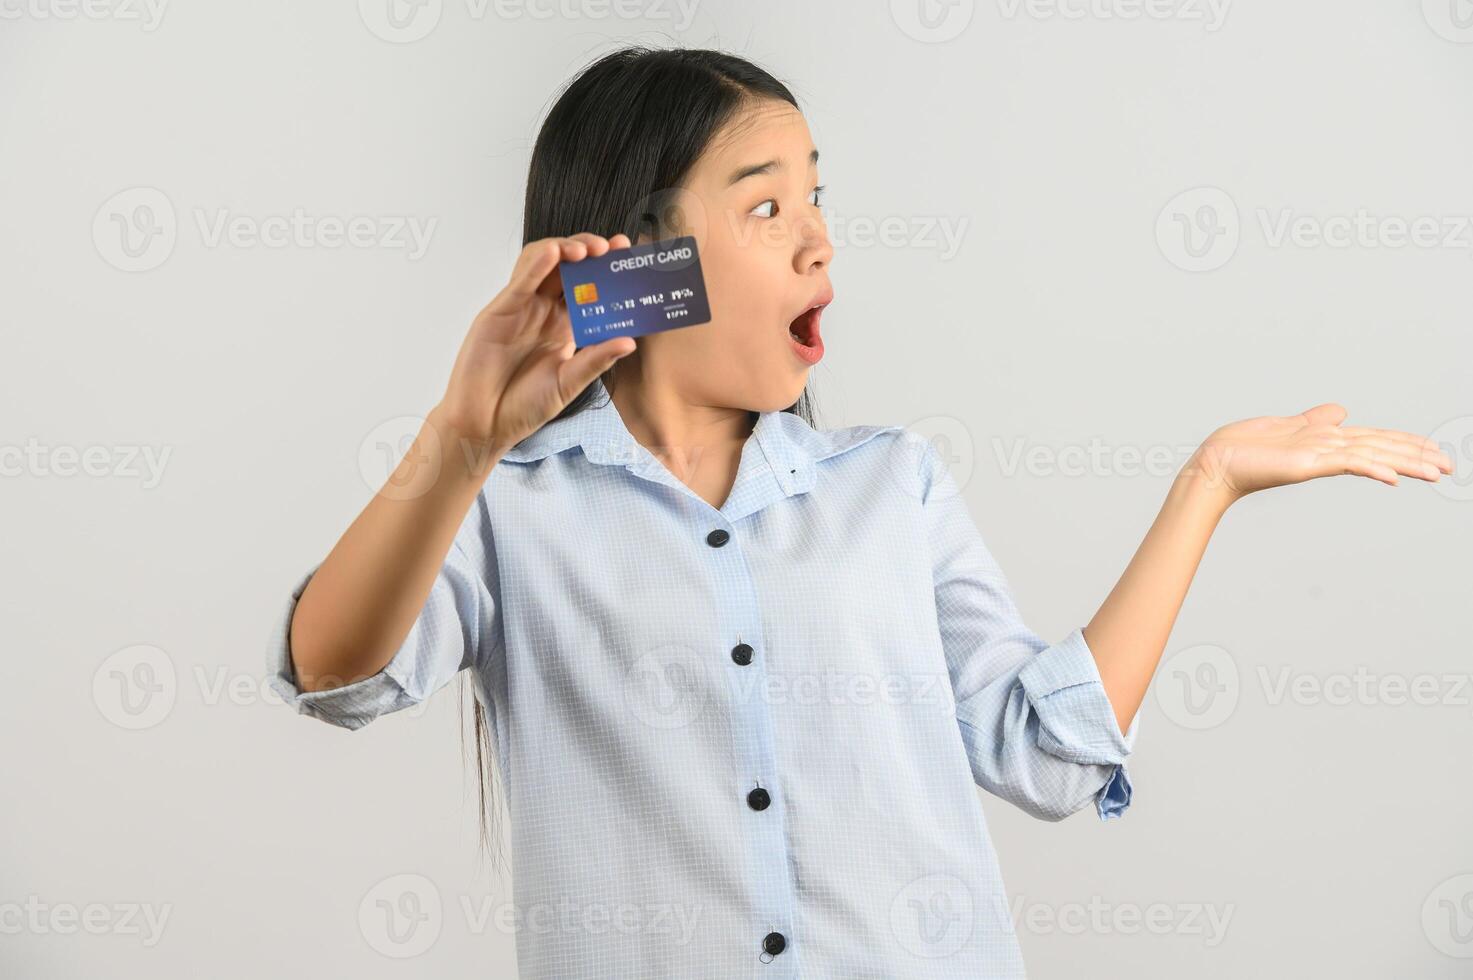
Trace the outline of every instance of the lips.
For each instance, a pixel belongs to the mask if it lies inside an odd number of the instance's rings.
[[[800,360],[810,365],[815,363],[823,356],[823,344],[819,328],[820,321],[823,310],[832,300],[833,294],[831,289],[826,288],[809,300],[801,311],[789,322],[788,329],[791,348]]]
[[[833,291],[827,287],[809,298],[801,309],[789,322],[789,331],[790,339],[799,346],[809,348],[821,348],[822,343],[819,331],[819,326],[822,310],[833,300]]]

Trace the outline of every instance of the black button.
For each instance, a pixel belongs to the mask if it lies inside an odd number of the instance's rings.
[[[720,547],[729,541],[729,535],[726,530],[718,528],[712,531],[707,535],[706,540],[709,545],[713,547]]]
[[[786,941],[784,936],[778,932],[771,932],[763,939],[763,950],[768,953],[775,956],[781,953],[786,947]]]
[[[758,811],[765,810],[770,804],[770,794],[764,789],[759,787],[751,791],[747,796],[747,800],[751,808]]]
[[[734,662],[739,665],[744,666],[748,665],[752,662],[753,649],[749,644],[741,643],[732,649],[731,656]]]

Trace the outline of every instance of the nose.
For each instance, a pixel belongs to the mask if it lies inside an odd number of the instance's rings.
[[[817,267],[825,268],[832,261],[833,249],[827,233],[826,224],[821,216],[811,216],[800,221],[795,231],[796,246],[794,254],[795,270],[805,274],[810,268]]]

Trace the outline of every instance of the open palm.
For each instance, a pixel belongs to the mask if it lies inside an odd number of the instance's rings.
[[[1436,482],[1443,473],[1452,473],[1452,461],[1433,440],[1417,434],[1395,430],[1341,425],[1347,414],[1345,407],[1333,402],[1319,405],[1298,415],[1286,417],[1264,416],[1231,423],[1213,432],[1193,456],[1187,467],[1232,499],[1266,488],[1301,482],[1318,477],[1349,474],[1369,477],[1396,486],[1399,474]]]

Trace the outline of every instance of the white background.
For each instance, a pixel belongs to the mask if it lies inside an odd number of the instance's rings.
[[[838,300],[823,319],[828,353],[812,377],[823,424],[899,423],[944,440],[975,516],[1035,629],[1056,640],[1094,614],[1147,530],[1185,453],[1221,423],[1338,400],[1356,423],[1434,434],[1458,468],[1438,485],[1338,477],[1255,494],[1229,512],[1211,543],[1149,694],[1131,767],[1137,798],[1123,820],[1044,823],[984,796],[1031,977],[1456,977],[1473,967],[1473,798],[1466,752],[1473,736],[1467,609],[1473,536],[1473,348],[1468,325],[1473,203],[1473,7],[1465,0],[1418,0],[953,2],[523,4],[428,0],[393,28],[387,1],[122,4],[0,0],[0,330],[0,529],[5,660],[0,692],[0,972],[7,977],[514,976],[513,936],[466,913],[509,902],[508,882],[476,868],[473,774],[461,764],[455,684],[427,706],[347,734],[263,700],[265,645],[296,578],[325,554],[388,470],[377,449],[438,399],[469,318],[503,283],[518,248],[526,167],[540,117],[570,74],[623,40],[729,48],[791,84],[821,150]],[[408,959],[359,912],[405,885],[442,903]],[[300,212],[307,234],[278,248],[248,237]],[[365,242],[333,245],[333,223],[367,220]],[[394,223],[430,229],[422,255]]]

